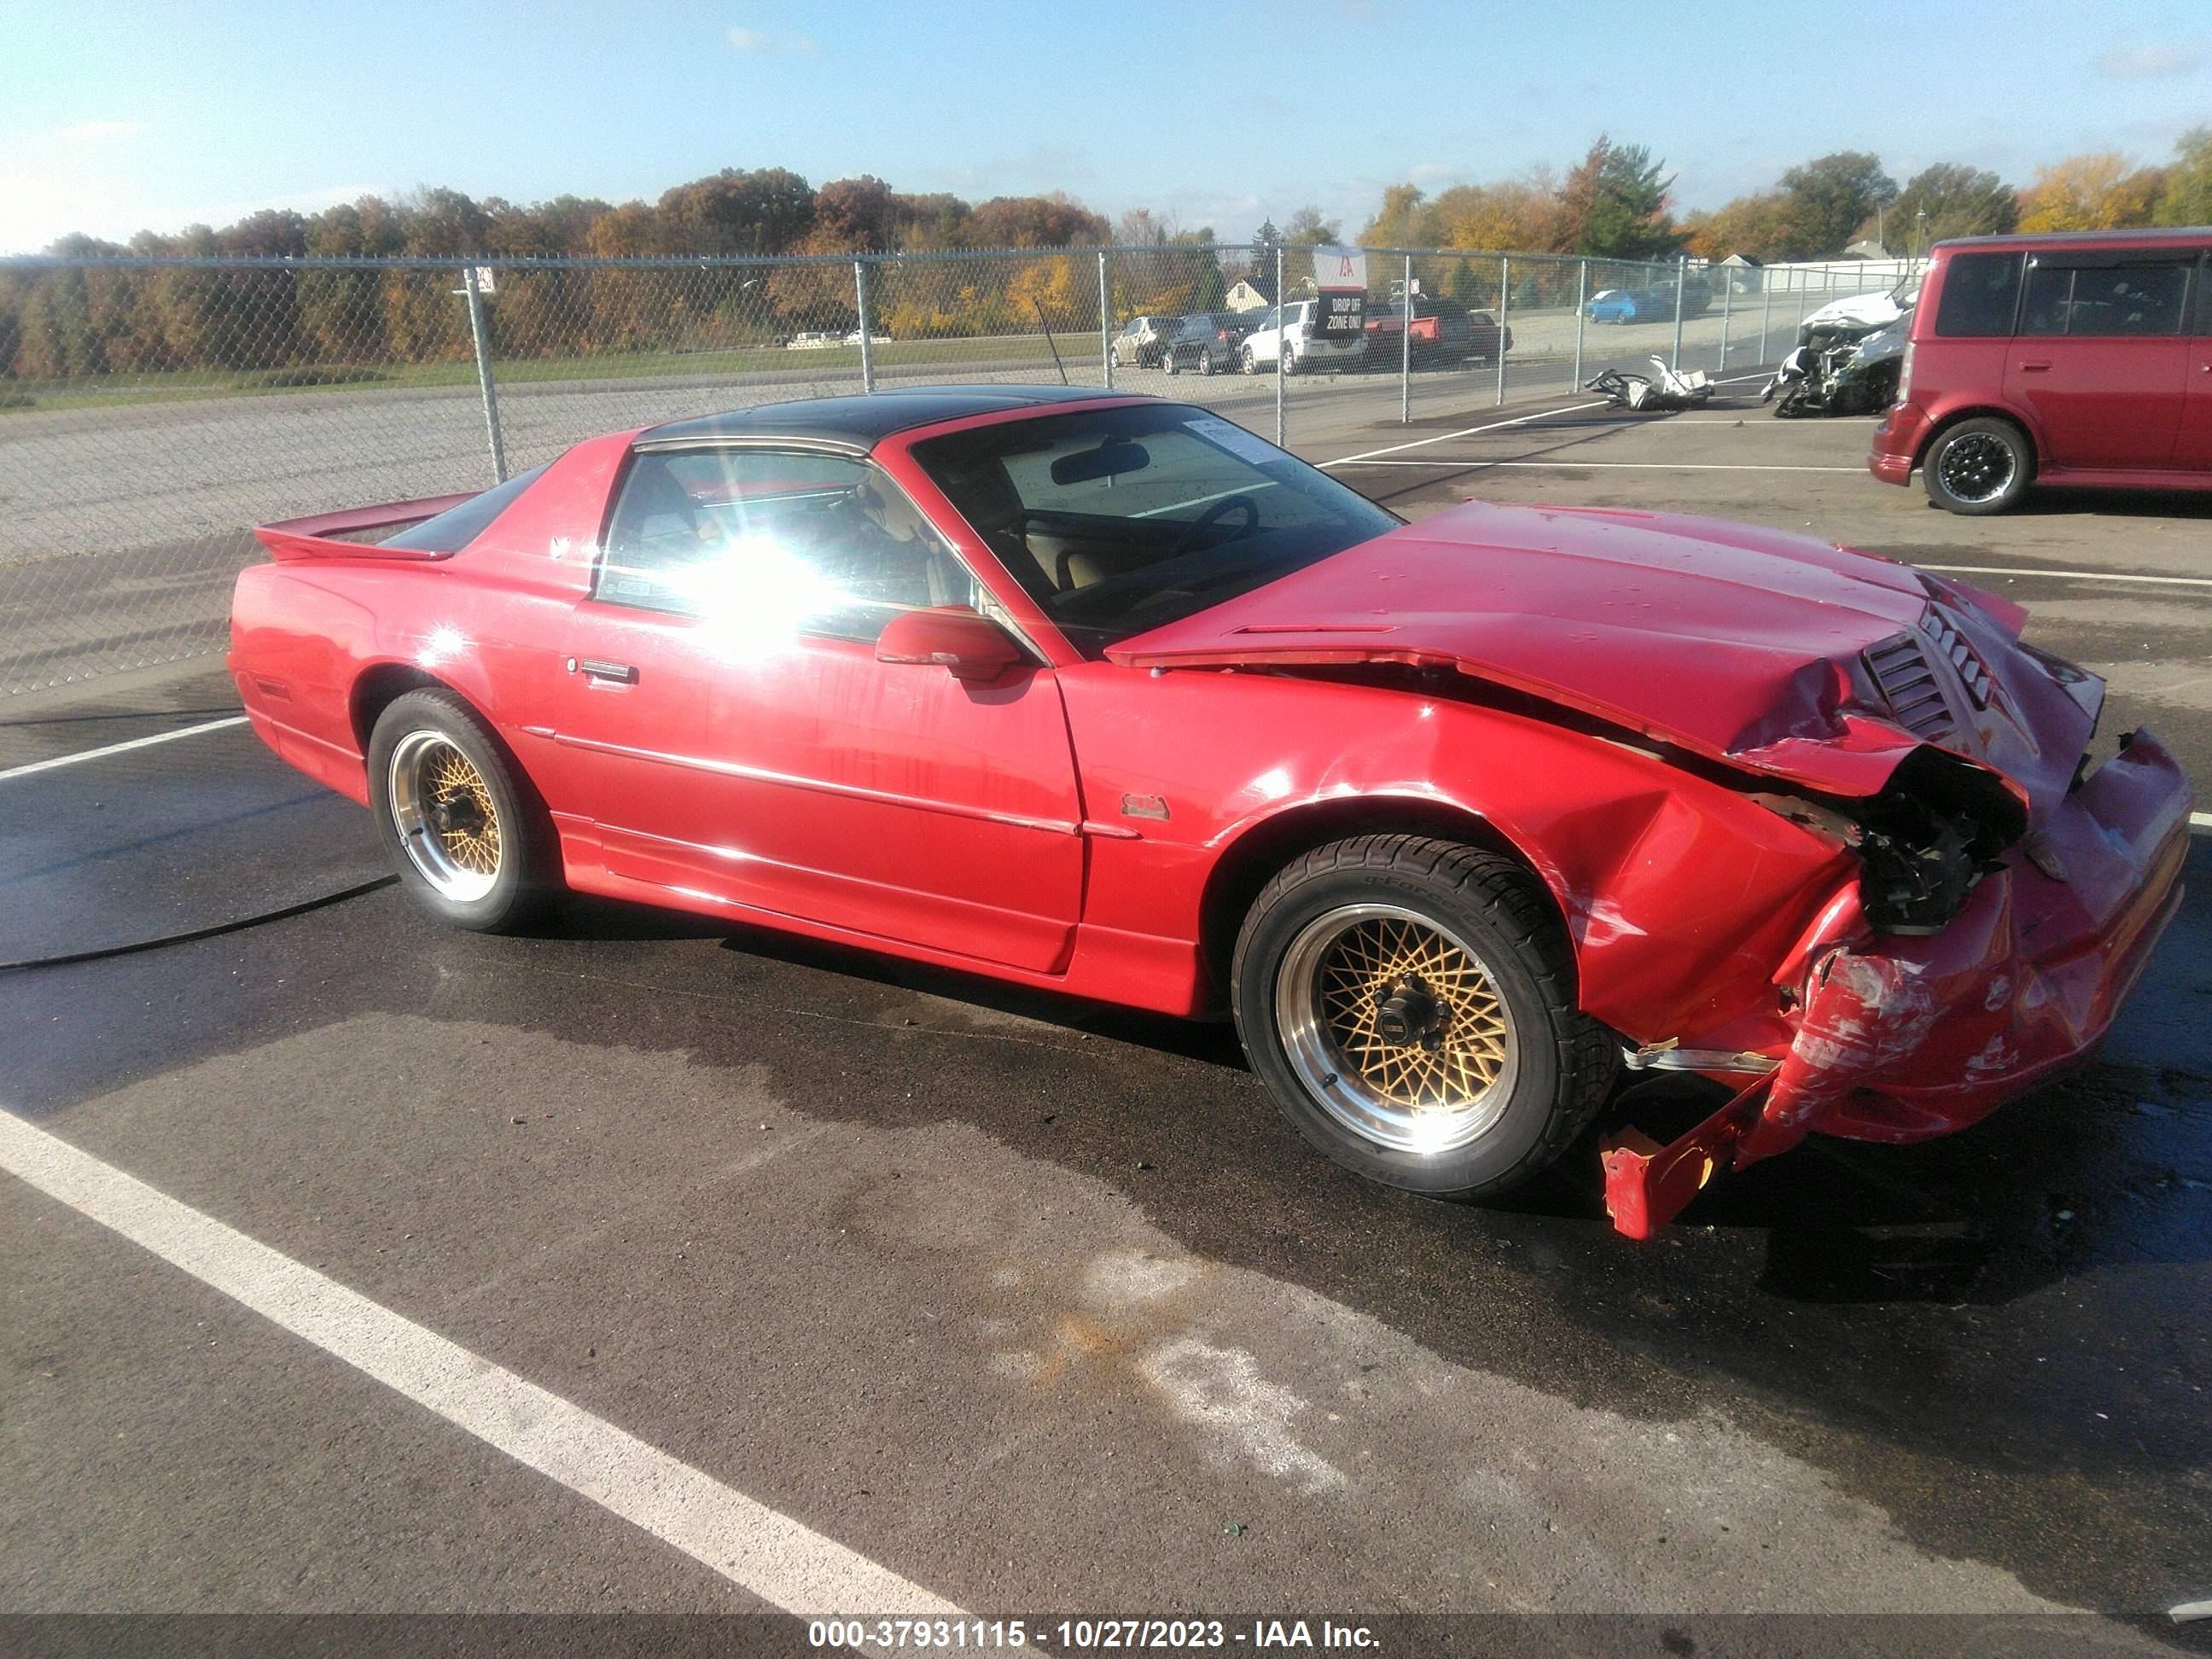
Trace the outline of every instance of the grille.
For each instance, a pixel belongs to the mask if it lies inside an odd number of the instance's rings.
[[[1991,678],[1984,664],[1939,609],[1930,606],[1923,614],[1919,632],[1933,648],[1936,656],[1950,665],[1978,710],[1989,707]]]
[[[1869,648],[1864,653],[1865,661],[1893,714],[1901,726],[1924,738],[1937,740],[1955,735],[1955,721],[1921,633],[1903,633]]]

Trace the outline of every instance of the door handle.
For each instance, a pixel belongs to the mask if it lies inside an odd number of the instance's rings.
[[[580,673],[590,678],[611,681],[623,684],[635,684],[639,678],[637,669],[633,665],[606,660],[585,658],[569,658],[567,662],[568,671],[572,673]]]
[[[2051,366],[2051,360],[2023,360],[2019,366],[2025,372],[2039,372],[2048,370]]]

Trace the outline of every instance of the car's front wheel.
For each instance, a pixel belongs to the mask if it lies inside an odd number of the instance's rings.
[[[374,726],[368,760],[372,806],[394,855],[402,883],[414,898],[443,920],[472,930],[499,933],[520,926],[540,909],[552,886],[555,850],[549,823],[488,725],[462,698],[449,691],[434,689],[407,693],[386,708]]]
[[[1329,1157],[1372,1180],[1435,1197],[1472,1198],[1509,1189],[1553,1162],[1596,1114],[1613,1077],[1618,1055],[1605,1031],[1577,1008],[1570,945],[1541,887],[1512,860],[1468,845],[1412,835],[1370,835],[1325,845],[1290,864],[1259,895],[1243,924],[1231,968],[1231,999],[1240,1034],[1255,1070],[1292,1126]]]
[[[1955,514],[1979,516],[2001,513],[2015,504],[2025,492],[2033,474],[2033,455],[2025,434],[2009,421],[1994,417],[1976,417],[1944,429],[1929,448],[1923,464],[1925,489],[1931,502]]]
[[[1174,375],[1178,372],[1176,356],[1172,350],[1163,352],[1160,362],[1160,366],[1164,373],[1170,375]]]
[[[1251,349],[1249,345],[1242,349],[1240,360],[1242,372],[1248,376],[1256,373],[1256,364],[1255,356]]]

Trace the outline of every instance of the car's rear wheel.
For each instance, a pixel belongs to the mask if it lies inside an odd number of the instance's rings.
[[[1241,369],[1245,375],[1251,375],[1256,373],[1256,365],[1255,356],[1251,348],[1248,345],[1241,350]]]
[[[1172,349],[1163,353],[1160,365],[1164,373],[1170,375],[1173,375],[1177,373],[1176,358]]]
[[[417,902],[445,921],[475,931],[499,932],[520,926],[541,909],[553,884],[554,838],[541,808],[486,723],[457,694],[427,689],[399,696],[379,716],[369,744],[368,771],[373,808],[394,854],[402,884]]]
[[[1213,372],[1213,359],[1210,349],[1202,349],[1199,356],[1198,365],[1198,371],[1201,376],[1211,376]]]
[[[2010,422],[1997,417],[1975,417],[1943,430],[1929,450],[1923,464],[1925,489],[1931,502],[1955,514],[1978,516],[1998,514],[2018,503],[2033,475],[2033,453],[2025,434]]]
[[[1293,1127],[1332,1158],[1372,1180],[1435,1197],[1471,1198],[1506,1190],[1553,1163],[1592,1119],[1606,1095],[1618,1058],[1606,1032],[1576,1007],[1571,951],[1556,915],[1539,885],[1511,860],[1467,845],[1411,835],[1372,835],[1330,843],[1291,863],[1257,897],[1242,927],[1232,965],[1231,1000],[1252,1065]]]

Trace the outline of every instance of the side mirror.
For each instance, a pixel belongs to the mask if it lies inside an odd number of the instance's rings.
[[[1024,661],[1021,648],[1001,628],[969,609],[913,610],[896,616],[884,627],[876,644],[876,659],[884,664],[939,665],[963,684],[993,684]]]

